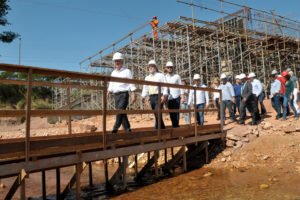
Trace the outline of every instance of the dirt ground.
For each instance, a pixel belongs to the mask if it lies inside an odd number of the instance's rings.
[[[233,123],[228,119],[224,128],[227,132],[228,138],[227,143],[229,146],[212,160],[201,168],[159,182],[142,188],[130,193],[126,193],[115,198],[116,199],[214,199],[285,199],[300,200],[300,120],[293,119],[293,116],[288,117],[288,120],[284,121],[275,120],[275,114],[267,99],[265,103],[268,112],[261,123],[256,126],[249,126],[250,119],[246,120],[246,125],[240,125]],[[58,123],[54,125],[48,124],[46,118],[32,118],[31,129],[31,136],[67,134],[67,126],[66,122]],[[87,119],[72,121],[72,133],[84,132],[101,131],[102,117],[95,117]],[[0,138],[7,138],[24,137],[24,124],[10,124],[9,119],[1,120],[1,127]],[[153,127],[154,121],[152,115],[136,115],[129,118],[132,128],[144,127],[146,126]],[[205,117],[206,124],[213,123],[217,123],[215,114],[209,112]],[[110,116],[107,121],[108,130],[112,128],[114,121],[114,116]],[[170,121],[168,117],[164,117],[166,125],[170,125]],[[184,120],[182,117],[180,123],[184,125]],[[2,195],[6,189],[0,189]]]

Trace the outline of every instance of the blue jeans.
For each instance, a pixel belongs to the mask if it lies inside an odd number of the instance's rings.
[[[203,125],[204,123],[204,116],[203,112],[197,112],[197,119],[198,125]],[[197,104],[197,109],[204,109],[204,103],[200,104]]]
[[[223,107],[222,111],[223,115],[223,122],[225,122],[225,113],[226,107],[228,108],[230,115],[231,118],[235,120],[236,120],[235,114],[234,113],[232,109],[232,101],[230,100],[224,100],[222,101]]]
[[[281,116],[281,110],[280,99],[280,95],[277,95],[273,97],[272,96],[271,101],[272,107],[274,108],[277,113],[277,114],[276,118],[280,118]]]
[[[233,111],[235,115],[236,113],[236,107],[240,115],[240,106],[241,96],[236,96],[235,99],[234,107],[234,111]]]
[[[287,109],[289,105],[290,105],[294,112],[295,118],[298,118],[299,117],[296,109],[293,104],[293,100],[290,99],[290,97],[285,95],[284,97],[283,104],[283,119],[285,119],[287,114]]]
[[[263,92],[259,95],[258,99],[261,107],[261,114],[265,114],[266,112],[265,106],[264,106],[263,102],[265,98],[265,92]]]
[[[186,124],[189,124],[189,114],[188,113],[184,113],[184,116]],[[186,103],[182,103],[181,105],[181,109],[183,110],[187,110],[188,107]]]

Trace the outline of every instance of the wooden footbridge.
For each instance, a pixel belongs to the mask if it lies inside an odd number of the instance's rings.
[[[215,112],[219,110],[215,109],[205,109],[197,110],[196,106],[187,110],[162,110],[159,105],[157,110],[107,110],[107,85],[109,81],[132,83],[138,86],[147,85],[153,85],[158,86],[159,92],[164,87],[182,88],[192,90],[202,90],[210,92],[219,92],[221,96],[221,91],[208,88],[198,88],[187,86],[149,82],[141,80],[122,79],[105,76],[82,73],[7,64],[0,64],[0,71],[4,71],[27,74],[27,79],[0,79],[0,84],[8,84],[25,85],[27,89],[27,102],[25,110],[0,110],[0,117],[26,117],[26,123],[25,133],[24,138],[0,139],[0,178],[16,177],[5,198],[6,199],[12,199],[19,187],[20,189],[20,199],[26,199],[26,191],[25,187],[26,179],[30,173],[39,172],[43,173],[41,182],[43,199],[46,199],[46,185],[45,170],[56,169],[57,199],[63,199],[73,186],[76,184],[76,197],[80,200],[80,175],[88,165],[90,182],[92,182],[92,162],[103,160],[105,164],[105,177],[107,186],[117,183],[121,178],[125,188],[127,183],[126,172],[128,165],[128,156],[135,155],[135,163],[134,163],[137,181],[141,176],[154,165],[155,171],[155,175],[158,176],[159,168],[169,169],[180,160],[183,161],[183,169],[187,171],[187,164],[186,160],[192,158],[202,150],[206,150],[206,156],[208,156],[208,152],[207,148],[209,140],[224,139],[223,124],[219,123],[199,126],[195,123],[188,125],[182,125],[178,128],[167,127],[166,129],[161,129],[160,118],[160,113],[178,112],[183,113],[194,113],[194,121],[196,121],[196,112]],[[110,134],[108,130],[106,119],[108,115],[114,115],[118,113],[137,114],[159,113],[158,130],[151,128],[133,128],[131,133],[125,133],[121,131],[116,134]],[[32,87],[59,87],[67,89],[68,101],[68,110],[32,110],[31,95]],[[68,134],[64,135],[33,137],[31,134],[30,121],[32,117],[48,117],[51,116],[62,116],[67,117],[68,127]],[[88,90],[95,90],[102,91],[102,100],[103,108],[99,110],[71,110],[70,101],[70,95],[73,88]],[[72,125],[71,116],[102,116],[102,132],[72,134]],[[68,166],[76,166],[76,171],[71,179],[63,191],[61,191],[60,174],[60,169]],[[74,81],[67,83],[63,83],[40,81],[35,81],[33,75],[53,76],[58,77],[69,78]],[[119,168],[109,180],[107,160],[108,159],[117,157],[122,158]],[[148,153],[148,162],[139,172],[137,155],[141,153]],[[162,166],[158,166],[158,157],[161,150],[165,152],[165,164]],[[177,154],[173,156],[173,147],[181,147]],[[167,159],[167,149],[172,150],[172,157]],[[187,146],[193,144],[198,145],[192,150],[188,150]],[[102,82],[101,86],[92,85],[93,81]],[[85,85],[77,80],[86,80]],[[151,158],[149,152],[154,152]],[[194,92],[194,99],[196,99],[196,92]]]

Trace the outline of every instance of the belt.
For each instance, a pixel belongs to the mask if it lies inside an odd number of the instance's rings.
[[[151,94],[153,95],[148,95],[151,96],[158,96],[158,94]]]
[[[124,91],[120,92],[112,93],[115,95],[123,94],[124,93],[128,93],[128,91]]]

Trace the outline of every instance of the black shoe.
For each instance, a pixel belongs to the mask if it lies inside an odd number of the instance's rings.
[[[239,124],[245,124],[245,121],[241,120],[240,122],[239,120]]]
[[[252,121],[251,124],[252,125],[257,125],[257,122],[256,121]]]
[[[132,132],[130,128],[128,129],[124,130],[129,133]]]
[[[115,134],[119,131],[117,130],[113,130],[109,133],[114,134]]]

